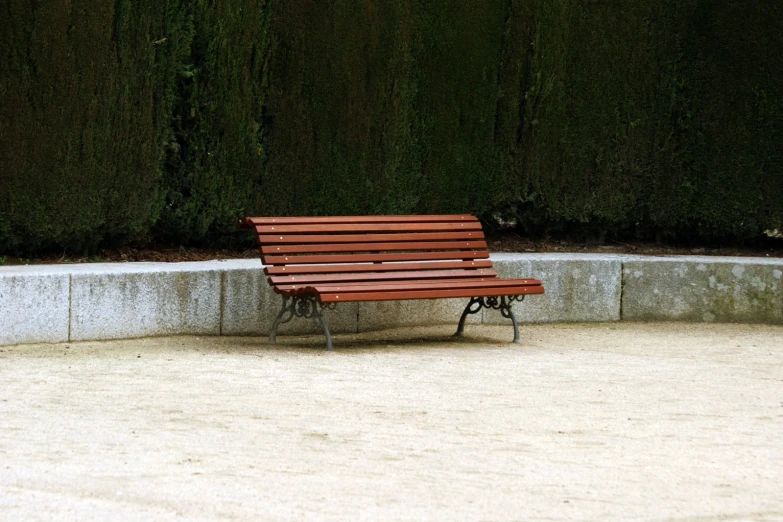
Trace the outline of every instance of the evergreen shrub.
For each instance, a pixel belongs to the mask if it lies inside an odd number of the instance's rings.
[[[783,5],[763,0],[634,0],[337,0],[333,1],[171,0],[37,2],[9,0],[0,8],[0,253],[91,249],[144,235],[182,244],[235,245],[234,220],[247,214],[320,215],[476,212],[492,225],[495,216],[516,220],[523,233],[569,232],[588,237],[633,237],[684,240],[754,240],[766,229],[783,228]]]

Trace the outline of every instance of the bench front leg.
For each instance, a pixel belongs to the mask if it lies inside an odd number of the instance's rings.
[[[483,297],[472,297],[463,312],[459,321],[457,332],[453,335],[458,336],[464,336],[464,328],[465,322],[467,315],[479,313],[485,306],[484,302]]]
[[[323,330],[326,341],[326,345],[327,351],[332,351],[333,349],[331,335],[324,317],[320,311],[317,316],[317,320],[320,324]]]
[[[502,316],[508,319],[511,319],[514,331],[513,343],[519,344],[520,340],[518,324],[511,308],[514,301],[523,301],[525,296],[520,294],[520,296],[482,297],[473,297],[468,303],[461,316],[455,336],[462,336],[464,333],[464,326],[467,315],[479,313],[483,308],[499,310]]]
[[[499,309],[502,316],[511,319],[514,331],[514,337],[512,342],[516,344],[521,344],[519,333],[518,324],[511,307],[514,300],[522,301],[525,296],[510,296],[507,303],[506,297],[502,297]]]

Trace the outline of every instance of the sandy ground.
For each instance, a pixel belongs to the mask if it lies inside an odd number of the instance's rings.
[[[0,348],[0,520],[384,520],[783,521],[783,326],[620,324],[523,326],[523,346],[506,344],[511,328],[469,327],[469,338],[455,344],[448,336],[452,327],[397,330],[358,336],[336,336],[336,352],[323,352],[320,337],[282,338],[283,345],[269,347],[262,338],[174,338]]]

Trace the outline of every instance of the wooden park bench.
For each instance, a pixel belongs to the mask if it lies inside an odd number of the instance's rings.
[[[298,316],[319,322],[325,334],[327,349],[332,350],[331,336],[321,311],[342,302],[453,298],[470,298],[459,321],[456,335],[462,335],[467,315],[478,313],[483,308],[496,309],[513,323],[515,344],[519,342],[518,324],[511,308],[514,301],[522,301],[526,295],[545,293],[541,282],[535,279],[500,279],[493,268],[480,222],[472,215],[436,215],[428,216],[306,217],[248,217],[238,223],[238,228],[255,230],[260,247],[260,254],[269,283],[282,297],[282,307],[271,328],[270,342],[274,344],[278,326]]]

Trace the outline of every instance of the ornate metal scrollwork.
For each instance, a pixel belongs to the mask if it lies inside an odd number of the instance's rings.
[[[463,335],[465,320],[468,315],[479,313],[483,308],[498,310],[504,318],[511,319],[514,329],[514,343],[519,343],[520,341],[517,321],[511,308],[514,302],[522,302],[526,295],[519,295],[517,296],[504,296],[474,297],[470,300],[463,312],[459,322],[457,331],[454,335],[459,336]]]
[[[321,326],[324,332],[326,339],[327,349],[332,350],[331,336],[329,330],[322,313],[325,309],[332,310],[336,308],[336,303],[328,303],[330,304],[319,303],[313,295],[305,295],[303,296],[283,296],[281,309],[276,317],[271,329],[269,337],[270,343],[274,344],[276,341],[276,332],[279,325],[291,321],[294,317],[313,320],[316,324]]]

